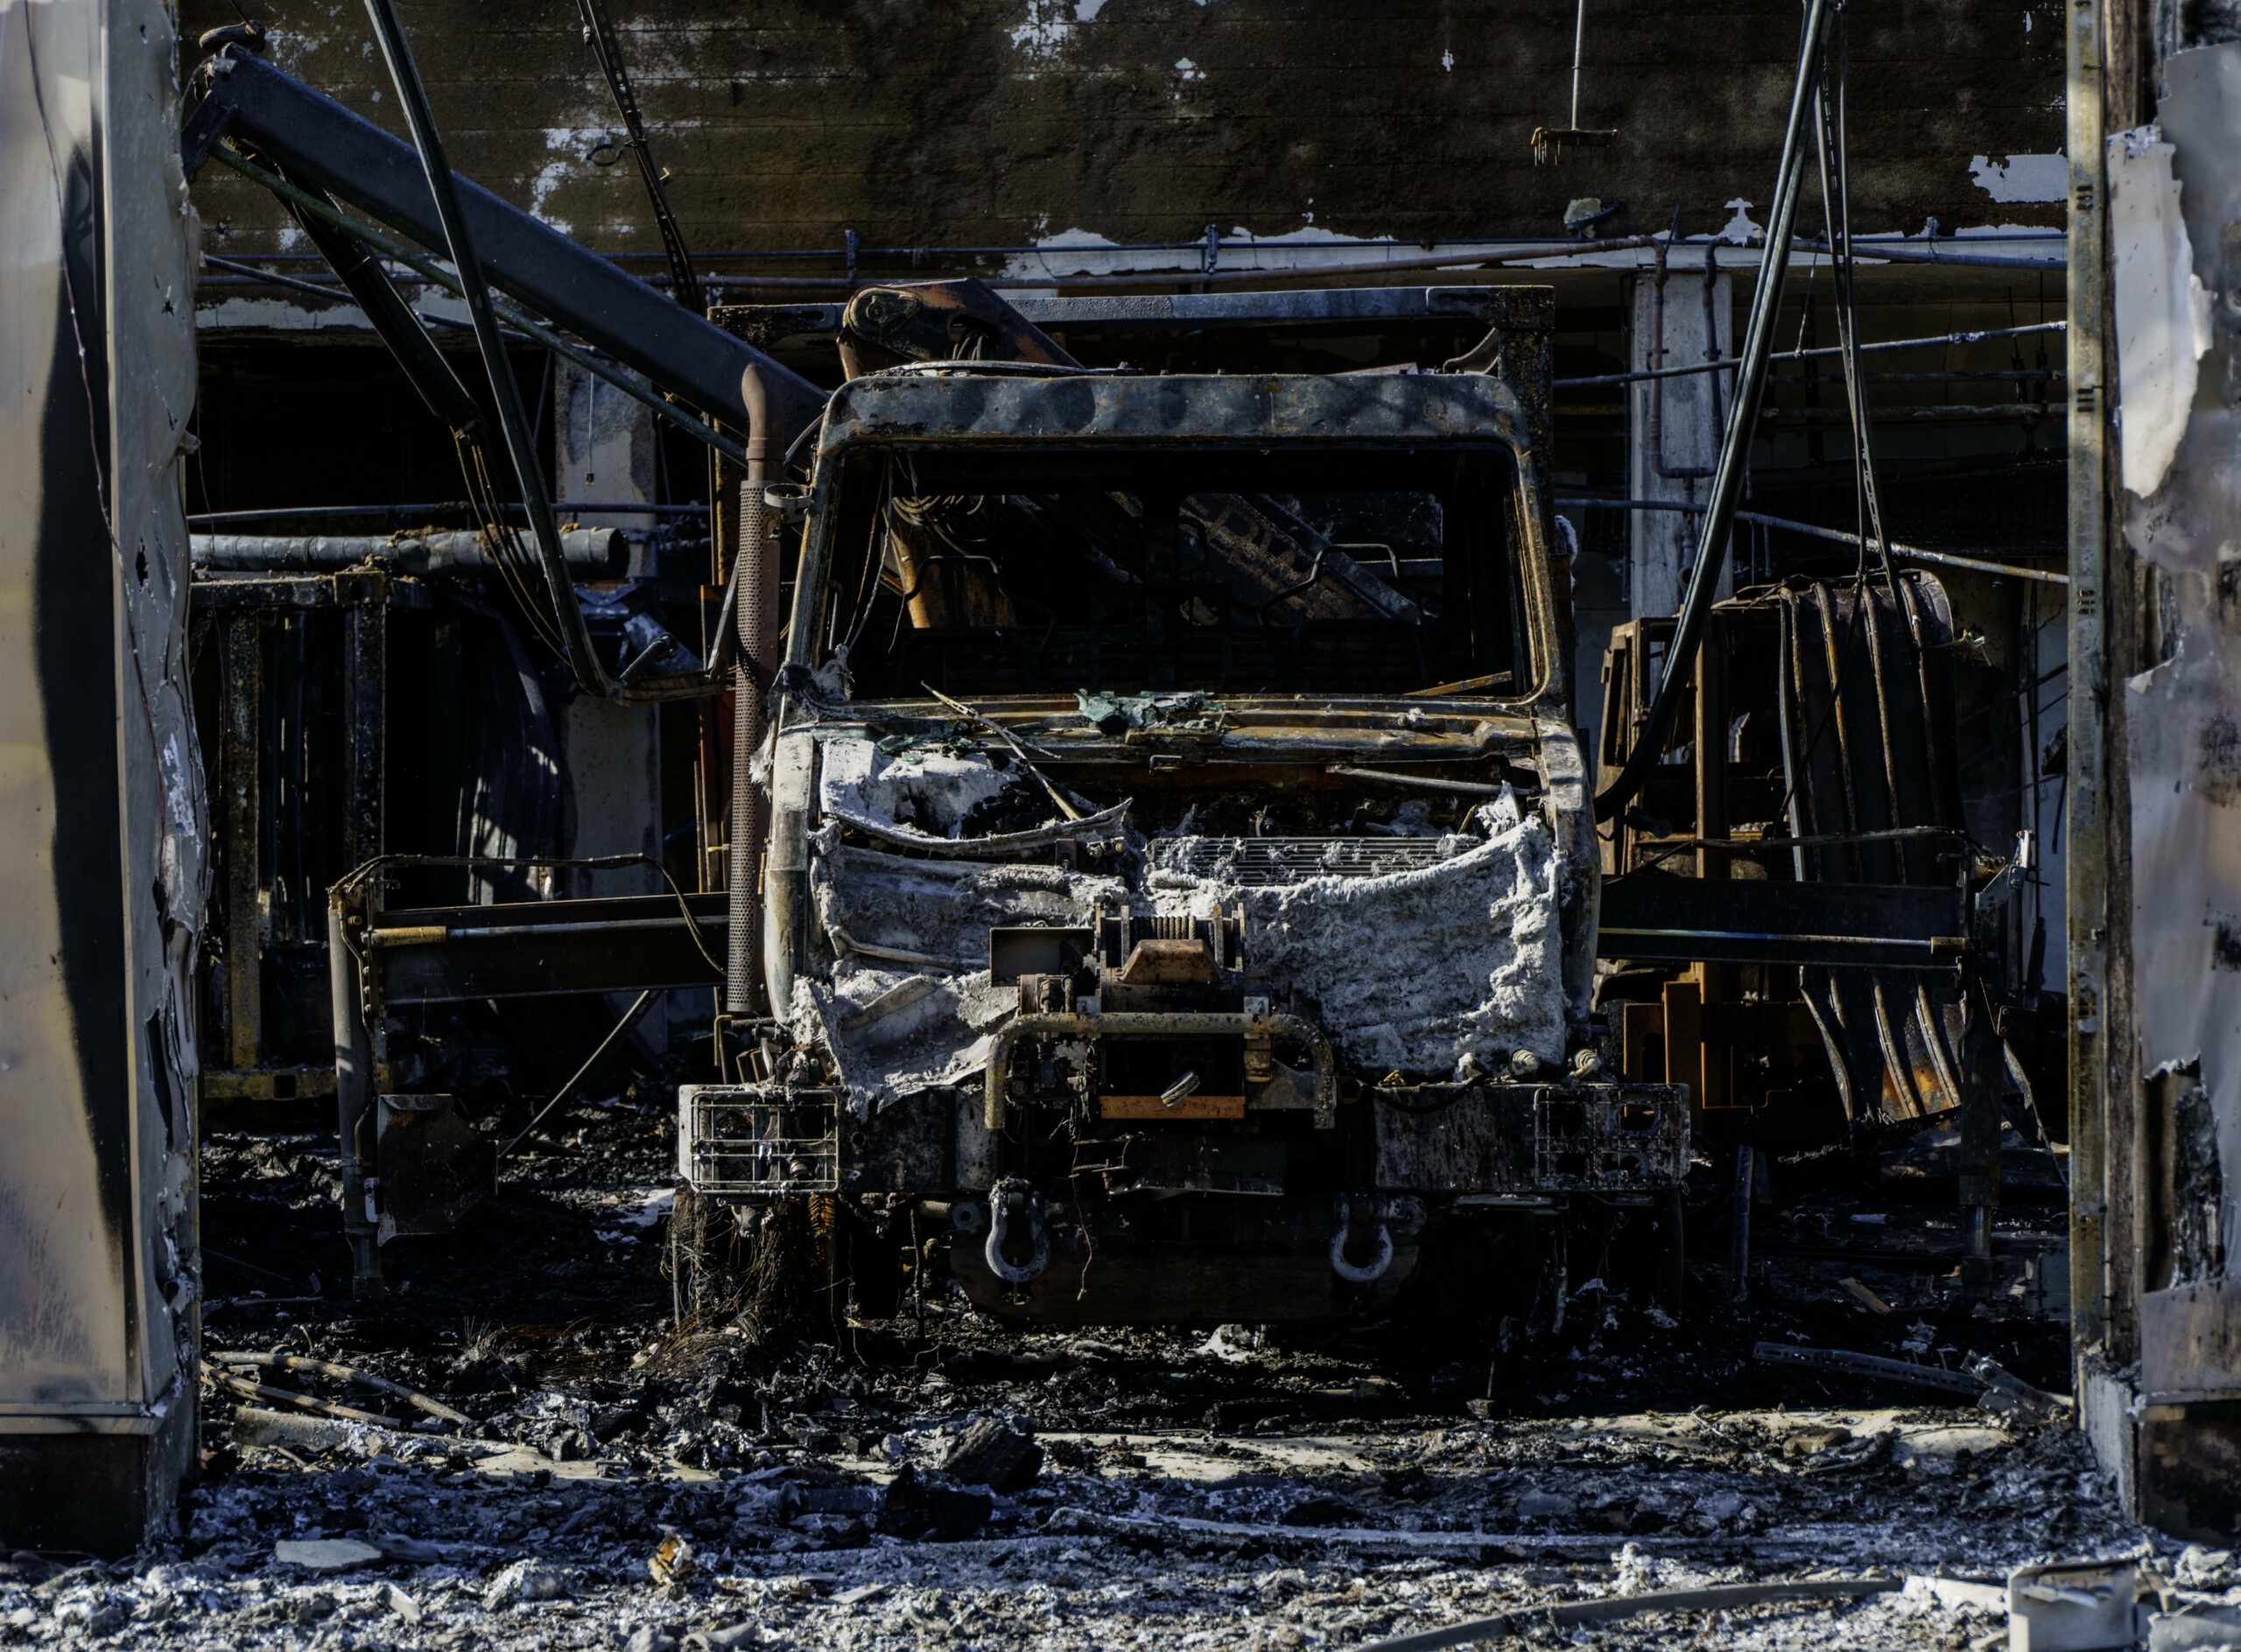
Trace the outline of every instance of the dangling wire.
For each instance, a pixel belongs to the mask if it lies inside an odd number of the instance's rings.
[[[1738,503],[1764,396],[1775,318],[1793,242],[1803,165],[1804,130],[1816,103],[1823,65],[1828,0],[1805,0],[1797,62],[1763,253],[1721,446],[1698,536],[1697,553],[1669,643],[1666,671],[1638,738],[1616,778],[1595,797],[1594,813],[1598,821],[1618,818],[1641,791],[1661,759],[1675,725],[1692,662],[1704,636],[1722,569],[1728,560]]]
[[[1836,14],[1835,75],[1823,75],[1817,92],[1817,136],[1827,238],[1830,252],[1836,314],[1854,456],[1857,535],[1860,546],[1859,577],[1864,583],[1867,571],[1867,547],[1872,542],[1886,580],[1890,582],[1890,556],[1873,467],[1872,425],[1859,360],[1851,221],[1850,208],[1846,94],[1848,76],[1848,12],[1840,5]]]
[[[1847,12],[1840,4],[1836,14],[1835,74],[1823,75],[1816,92],[1817,130],[1827,239],[1832,267],[1832,285],[1854,458],[1857,561],[1853,580],[1853,601],[1828,698],[1774,817],[1788,820],[1800,777],[1806,772],[1838,708],[1869,602],[1871,529],[1879,566],[1895,608],[1897,596],[1874,474],[1871,426],[1860,369],[1854,285],[1844,98],[1848,70]]]
[[[470,507],[491,564],[535,637],[565,659],[566,650],[542,591],[538,570],[525,554],[519,532],[511,526],[489,467],[488,450],[476,436],[455,432],[460,467]]]
[[[696,313],[705,313],[706,303],[690,253],[666,194],[666,173],[652,158],[647,142],[643,117],[622,56],[620,40],[603,0],[578,0],[585,41],[591,48],[627,130],[629,144],[651,206],[671,272],[672,295],[677,302]]]

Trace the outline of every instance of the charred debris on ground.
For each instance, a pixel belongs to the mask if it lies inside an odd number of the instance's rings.
[[[1312,1327],[1022,1332],[931,1288],[890,1321],[847,1320],[837,1345],[762,1327],[734,1310],[673,1317],[667,1118],[628,1089],[555,1118],[489,1201],[449,1237],[412,1242],[377,1309],[343,1301],[330,1153],[316,1138],[216,1135],[206,1150],[205,1224],[213,1282],[206,1382],[201,1466],[173,1543],[114,1564],[21,1552],[0,1566],[0,1635],[147,1645],[448,1646],[776,1644],[820,1634],[855,1645],[1338,1644],[1586,1599],[1749,1580],[1943,1572],[1993,1578],[2033,1555],[2132,1553],[2153,1586],[2217,1592],[2224,1564],[2128,1526],[2065,1419],[1979,1408],[1949,1391],[1755,1361],[1762,1340],[1876,1353],[1949,1372],[1987,1356],[2029,1384],[2063,1387],[2063,1332],[2034,1303],[2027,1208],[2008,1213],[2002,1276],[1988,1298],[1961,1292],[1950,1206],[1907,1197],[1935,1185],[1935,1142],[1888,1156],[1872,1182],[1851,1156],[1804,1156],[1775,1165],[1742,1302],[1729,1269],[1721,1177],[1695,1177],[1688,1305],[1680,1316],[1605,1288],[1590,1260],[1528,1318],[1477,1325],[1405,1297],[1383,1321]],[[1814,1644],[1837,1624],[1879,1643],[1960,1648],[1981,1637],[1983,1608],[1893,1585],[1892,1592],[1734,1608],[1770,1644]],[[1639,1639],[1704,1620],[1681,1613],[1571,1631]]]

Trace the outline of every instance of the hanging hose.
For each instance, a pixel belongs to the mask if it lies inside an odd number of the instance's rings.
[[[1675,722],[1725,562],[1753,431],[1758,422],[1768,369],[1774,320],[1793,240],[1804,159],[1804,138],[1820,76],[1828,0],[1808,0],[1765,255],[1755,287],[1738,377],[1691,575],[1650,713],[1618,778],[1595,799],[1597,821],[1615,819],[1639,792],[1661,758]]]
[[[454,179],[416,66],[391,0],[365,0],[368,11],[430,188],[460,292],[466,303],[537,555],[558,649],[583,688],[604,699],[629,703],[692,698],[720,692],[729,678],[729,636],[740,596],[737,575],[727,586],[714,657],[704,671],[630,684],[608,676],[594,650],[565,560],[556,520],[510,362],[506,358],[491,292],[466,224]],[[750,475],[757,474],[753,459],[776,432],[782,445],[792,432],[771,430],[776,408],[752,368],[745,391],[751,417]]]
[[[391,0],[366,0],[367,9],[431,191],[451,261],[458,275],[510,460],[540,559],[566,657],[581,684],[603,697],[615,697],[615,687],[597,658],[566,569],[553,510],[479,257],[469,235],[451,170],[425,90]]]

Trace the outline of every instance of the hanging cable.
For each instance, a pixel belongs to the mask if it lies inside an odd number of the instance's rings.
[[[565,564],[555,516],[529,431],[519,389],[504,348],[483,269],[468,232],[452,172],[421,79],[391,0],[366,0],[366,7],[431,191],[450,260],[457,273],[535,544],[564,653],[580,684],[602,697],[613,698],[616,686],[598,659]]]
[[[211,151],[285,197],[300,202],[346,231],[455,288],[465,299],[537,555],[534,566],[524,559],[516,571],[543,585],[545,600],[533,608],[552,629],[552,641],[583,688],[603,698],[631,703],[699,697],[720,692],[730,685],[734,625],[740,596],[737,568],[726,586],[713,658],[700,671],[641,682],[610,677],[595,654],[561,549],[557,522],[509,361],[504,352],[495,306],[467,228],[456,186],[418,70],[390,0],[366,0],[368,12],[397,90],[429,186],[454,274],[450,281],[323,203],[221,147]],[[485,471],[470,481],[478,520],[498,521],[495,488]],[[550,348],[575,359],[582,355],[524,317],[517,323]],[[518,541],[502,532],[494,545],[502,555]]]
[[[666,196],[665,175],[650,156],[641,112],[622,56],[621,46],[603,0],[578,0],[585,41],[590,46],[627,130],[631,149],[651,204],[671,273],[673,299],[697,314],[706,309],[702,290],[680,229]]]
[[[1754,290],[1742,358],[1689,587],[1667,654],[1665,670],[1647,721],[1617,780],[1595,799],[1595,817],[1599,822],[1615,819],[1640,791],[1663,755],[1726,560],[1743,478],[1767,381],[1775,317],[1794,237],[1803,161],[1805,128],[1821,75],[1827,0],[1808,0],[1764,257]]]
[[[1860,367],[1849,193],[1848,136],[1844,103],[1848,81],[1848,30],[1839,0],[1833,92],[1826,76],[1816,91],[1816,124],[1824,217],[1854,461],[1857,559],[1853,582],[1853,602],[1830,685],[1830,692],[1775,811],[1776,818],[1790,821],[1801,777],[1806,774],[1838,710],[1863,625],[1875,623],[1870,615],[1870,549],[1872,544],[1895,610],[1898,601],[1890,545],[1886,534],[1873,466],[1871,423]]]
[[[1891,559],[1873,467],[1872,426],[1860,362],[1850,202],[1846,101],[1848,77],[1848,32],[1842,7],[1838,10],[1833,84],[1826,75],[1816,92],[1817,146],[1827,236],[1830,247],[1840,354],[1854,451],[1857,530],[1865,572],[1866,547],[1872,543],[1887,575]]]

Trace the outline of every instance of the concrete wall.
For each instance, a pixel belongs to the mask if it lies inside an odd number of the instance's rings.
[[[1746,200],[1762,222],[1793,71],[1799,18],[1794,0],[1732,0],[1715,7],[1604,0],[1588,7],[1580,123],[1619,130],[1616,146],[1536,169],[1528,151],[1535,127],[1567,125],[1575,9],[1564,0],[966,0],[943,7],[789,0],[748,8],[685,1],[615,9],[627,57],[689,241],[706,250],[832,247],[853,227],[869,246],[1024,245],[1085,236],[1133,243],[1195,240],[1212,222],[1226,235],[1439,238],[1554,235],[1575,197],[1628,203],[1613,233],[1663,228],[1678,204],[1688,232],[1716,229]],[[1854,9],[1851,45],[1856,202],[1863,230],[2061,222],[2062,6],[2044,0],[1989,7],[1955,0],[1878,0]],[[455,166],[604,251],[658,251],[639,182],[628,163],[600,166],[585,158],[618,123],[569,4],[453,0],[403,8]],[[276,34],[274,62],[400,130],[362,9],[346,0],[279,0],[256,10]],[[270,250],[277,215],[246,186],[213,168],[195,190],[220,252]],[[223,0],[191,0],[180,9],[185,33],[236,20]]]

